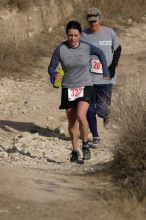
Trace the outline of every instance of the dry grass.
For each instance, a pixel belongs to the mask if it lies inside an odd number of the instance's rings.
[[[35,0],[1,0],[0,3],[0,8],[7,7],[5,6],[13,8],[13,7],[17,7],[21,10],[19,11],[23,11],[28,10],[28,8],[32,7],[33,4],[37,4],[37,1]]]
[[[146,134],[146,115],[145,108],[146,110],[145,90],[144,79],[139,77],[139,81],[137,84],[133,84],[125,86],[120,90],[118,92],[117,97],[113,105],[113,114],[114,122],[115,120],[119,126],[120,124],[120,131],[119,129],[120,134],[119,141],[114,151],[114,159],[112,167],[112,174],[113,180],[119,183],[126,189],[131,193],[136,195],[140,200],[144,200],[146,197]],[[138,81],[138,77],[136,80]]]
[[[141,15],[145,13],[146,13],[146,1],[144,0],[134,1],[136,0],[119,0],[118,2],[115,0],[92,0],[93,4],[101,9],[104,15],[104,17],[112,19],[114,19],[118,20],[122,22],[123,21],[127,18],[131,18],[135,20],[135,19],[137,20],[141,19]]]
[[[118,5],[116,0],[105,1],[101,0],[93,1],[94,0],[86,1],[88,0],[82,1],[82,0],[78,3],[75,1],[73,1],[70,6],[66,1],[58,1],[52,6],[49,0],[39,0],[41,1],[33,0],[0,0],[0,10],[2,11],[7,9],[10,13],[5,16],[11,16],[11,12],[13,14],[12,18],[10,17],[8,23],[0,24],[1,27],[0,30],[1,35],[0,40],[0,68],[3,70],[12,71],[16,71],[23,65],[27,65],[28,61],[33,59],[43,52],[44,54],[47,50],[47,55],[53,51],[48,49],[56,46],[57,40],[59,40],[63,34],[62,27],[64,23],[68,20],[69,14],[73,9],[75,12],[70,19],[74,18],[80,20],[83,25],[85,22],[85,13],[86,7],[91,7],[91,5],[98,6],[103,12],[103,16],[106,21],[110,22],[113,20],[119,22],[126,22],[129,17],[134,19],[139,20],[144,12],[145,0],[134,1],[118,1]],[[50,19],[52,24],[55,25],[52,22],[57,21],[61,24],[55,31],[55,33],[50,32]],[[49,7],[54,7],[52,11],[50,15]],[[67,4],[69,8],[69,10],[66,9]],[[79,4],[83,3],[81,8]],[[63,9],[60,11],[60,7]],[[36,15],[36,11],[39,13]],[[6,23],[9,18],[6,19]],[[59,36],[57,39],[57,34]],[[55,35],[56,41],[54,38]]]
[[[11,72],[16,71],[20,71],[23,65],[28,65],[33,62],[34,52],[33,44],[30,44],[32,43],[28,41],[22,42],[18,45],[13,41],[14,42],[9,42],[9,44],[1,44],[0,42],[0,51],[1,49],[0,58],[0,69],[3,71]]]

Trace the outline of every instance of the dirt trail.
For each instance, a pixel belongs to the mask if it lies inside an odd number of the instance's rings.
[[[53,89],[49,83],[48,79],[47,70],[48,58],[43,57],[36,65],[24,70],[23,76],[19,77],[15,75],[8,78],[4,76],[0,82],[0,90],[1,94],[0,101],[0,112],[1,116],[0,123],[0,201],[0,219],[5,220],[9,219],[13,220],[20,219],[26,220],[41,219],[50,219],[54,220],[59,219],[93,219],[112,219],[134,219],[144,219],[144,210],[141,210],[141,216],[134,211],[133,205],[130,205],[124,213],[126,201],[118,202],[112,199],[111,193],[114,189],[113,185],[101,175],[88,175],[93,173],[97,170],[102,171],[112,159],[112,150],[117,141],[118,133],[118,126],[112,123],[110,129],[106,130],[103,126],[102,121],[98,119],[99,126],[101,137],[101,144],[97,150],[92,150],[92,159],[83,165],[70,163],[69,158],[71,146],[68,136],[65,112],[58,109],[60,102],[60,89]],[[146,40],[146,22],[139,24],[135,24],[130,28],[120,34],[120,39],[123,49],[119,67],[118,88],[122,87],[123,80],[127,83],[134,83],[133,73],[134,74],[139,72],[145,74],[146,64]],[[104,201],[108,197],[108,201]]]

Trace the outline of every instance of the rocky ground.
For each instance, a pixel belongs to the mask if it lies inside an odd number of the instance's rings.
[[[0,86],[0,113],[1,117],[0,122],[0,197],[0,220],[10,219],[14,220],[19,219],[27,220],[40,219],[42,220],[47,219],[94,219],[111,219],[144,219],[144,210],[141,210],[141,216],[132,211],[133,205],[127,207],[125,213],[120,210],[125,210],[124,203],[118,203],[113,200],[106,202],[105,189],[109,198],[114,187],[106,177],[101,174],[97,176],[92,174],[96,171],[101,171],[107,167],[112,160],[112,151],[118,140],[118,127],[112,121],[110,129],[106,130],[103,126],[102,120],[98,119],[101,138],[101,143],[98,149],[92,151],[92,159],[84,164],[73,164],[69,162],[69,158],[71,150],[71,144],[68,136],[67,123],[65,112],[58,109],[60,102],[60,89],[54,89],[49,83],[47,72],[47,68],[49,57],[43,57],[34,65],[23,69],[23,74],[17,74],[1,77]],[[126,79],[126,83],[134,83],[135,78],[131,76],[136,73],[144,73],[146,65],[145,61],[146,59],[146,23],[144,19],[141,24],[134,23],[132,27],[125,29],[121,29],[119,38],[123,49],[119,67],[119,88],[123,87],[121,82]],[[102,194],[102,201],[99,201]],[[113,96],[117,96],[114,92]]]

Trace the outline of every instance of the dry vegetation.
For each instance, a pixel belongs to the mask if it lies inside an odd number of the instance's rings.
[[[12,15],[11,23],[2,24],[0,29],[1,33],[0,40],[0,69],[4,71],[15,71],[20,70],[22,66],[30,63],[40,56],[47,54],[48,57],[53,48],[58,41],[63,38],[64,28],[64,24],[68,18],[64,13],[58,22],[58,26],[49,25],[49,20],[47,19],[48,13],[48,4],[49,0],[43,0],[39,1],[35,0],[0,0],[0,10],[7,10],[10,14],[14,13],[14,20]],[[145,118],[146,116],[144,110],[146,110],[144,92],[144,86],[141,81],[139,86],[137,88],[133,87],[129,89],[125,88],[125,91],[130,91],[118,96],[115,105],[120,107],[114,109],[114,119],[121,124],[121,135],[117,146],[115,152],[113,167],[113,178],[127,188],[132,189],[132,192],[135,192],[139,199],[144,199],[145,195],[145,181],[144,183],[146,172],[146,151],[145,144],[146,146],[145,131]],[[145,8],[146,4],[145,0],[135,1],[137,0],[119,0],[117,4],[117,0],[96,0],[87,1],[86,8],[90,3],[101,8],[104,15],[104,19],[109,22],[117,22],[127,25],[127,19],[139,21],[145,12]],[[38,28],[35,32],[31,32],[30,23],[31,18],[28,12],[31,11],[32,6],[40,12],[41,24],[40,22],[41,30]],[[75,14],[70,18],[75,18],[81,20],[85,25],[85,20],[83,21],[85,14],[85,5],[78,14],[79,9],[78,4],[76,7],[73,0]],[[58,1],[57,6],[59,8],[62,1]],[[54,15],[52,11],[52,20]],[[18,19],[15,19],[16,14]]]
[[[146,137],[146,115],[145,108],[146,110],[145,89],[145,82],[143,78],[139,75],[137,84],[126,85],[122,87],[122,92],[121,90],[117,91],[117,97],[113,105],[114,110],[113,116],[113,120],[117,122],[118,126],[119,124],[120,134],[119,140],[115,149],[114,150],[114,160],[112,166],[112,175],[114,182],[119,183],[131,194],[135,195],[140,200],[144,200],[146,197]]]
[[[102,10],[104,19],[109,23],[113,23],[118,22],[118,23],[127,24],[127,19],[140,20],[145,11],[144,5],[146,5],[144,0],[134,1],[118,1],[118,5],[116,0],[103,1],[99,0],[81,1],[83,0],[78,1],[74,0],[69,5],[67,1],[55,1],[52,3],[48,0],[43,0],[39,1],[33,0],[0,0],[0,14],[2,19],[0,21],[0,31],[1,35],[0,40],[0,69],[8,71],[13,71],[20,70],[22,65],[26,65],[34,60],[38,55],[47,54],[47,56],[51,53],[53,49],[55,44],[62,39],[64,32],[64,25],[67,19],[72,18],[77,19],[81,21],[84,26],[85,24],[85,12],[87,7],[93,5],[98,6]]]

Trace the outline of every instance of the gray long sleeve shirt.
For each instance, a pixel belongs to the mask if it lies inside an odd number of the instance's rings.
[[[109,66],[112,63],[114,51],[119,47],[119,44],[118,39],[114,30],[111,28],[104,26],[103,26],[101,31],[99,32],[94,32],[94,33],[88,28],[84,30],[82,34],[82,38],[85,42],[89,42],[98,48],[99,48],[103,51],[107,61],[107,65]],[[103,76],[102,72],[98,73],[94,72],[94,69],[91,74],[92,74],[94,84],[104,84],[113,83],[117,80],[114,78],[110,80],[103,80]],[[92,60],[98,60],[98,57],[94,56],[92,56]]]
[[[103,68],[103,75],[105,76],[109,76],[109,71],[107,65],[106,59],[104,53],[100,49],[89,43],[81,41],[80,42],[79,46],[76,48],[72,48],[69,46],[67,41],[66,41],[62,43],[55,49],[55,50],[52,56],[50,63],[48,67],[48,72],[51,76],[51,74],[56,74],[56,69],[60,63],[64,71],[64,76],[62,80],[62,87],[67,88],[71,88],[94,85],[93,84],[92,78],[90,70],[91,55],[96,55],[99,59],[102,64]]]

